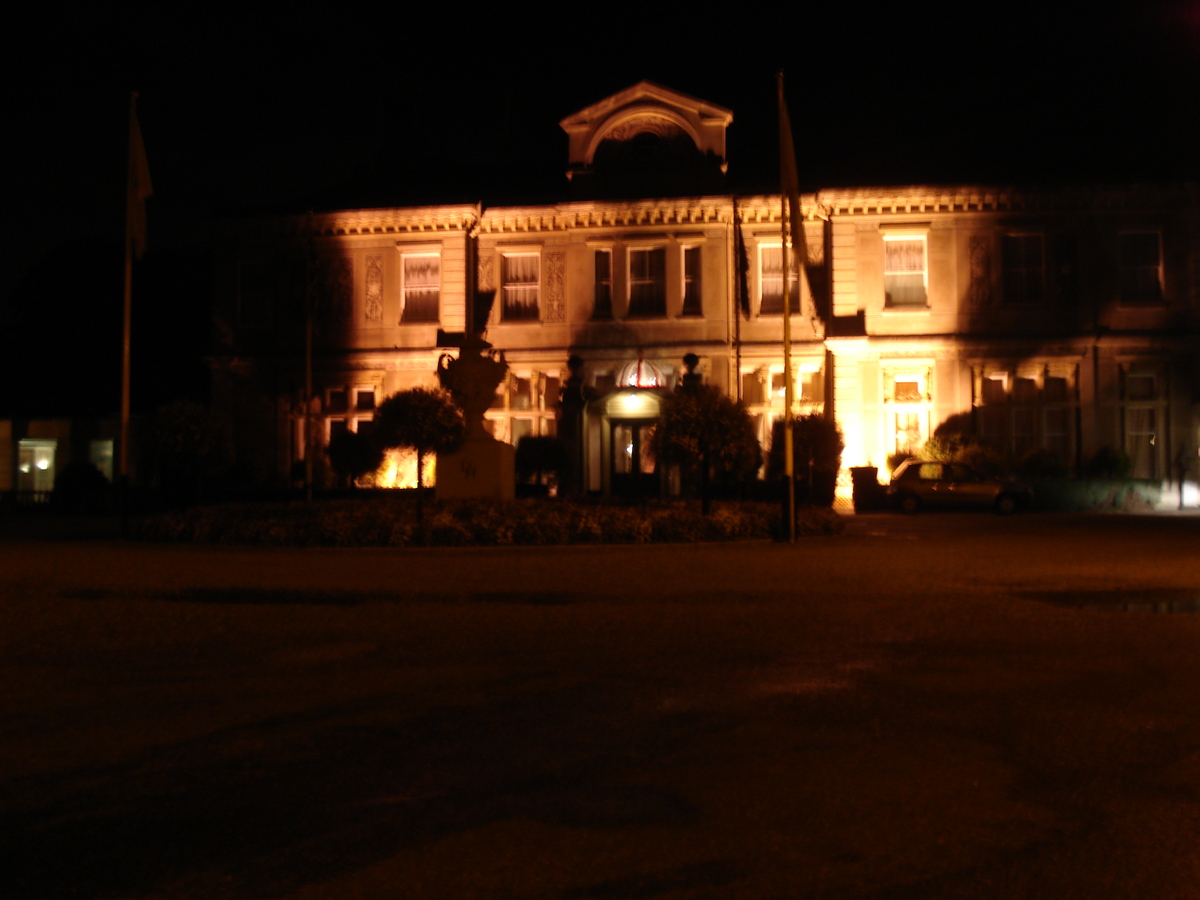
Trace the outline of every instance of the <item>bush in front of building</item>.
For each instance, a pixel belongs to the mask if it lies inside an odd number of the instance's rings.
[[[262,503],[201,507],[144,518],[133,523],[132,534],[143,540],[269,546],[489,546],[720,541],[777,537],[780,530],[778,505],[765,503],[715,503],[707,516],[696,503],[629,504],[522,500],[503,502],[475,501],[441,501],[428,510],[423,524],[419,523],[411,496],[384,497],[356,501],[348,499],[304,503]],[[826,509],[806,509],[798,515],[798,534],[807,535],[833,534],[842,529],[840,517]]]
[[[793,419],[793,462],[798,501],[828,507],[833,504],[837,477],[844,448],[844,440],[841,430],[834,419],[815,413]],[[778,420],[772,426],[771,447],[767,463],[768,479],[775,482],[784,476],[784,421]]]

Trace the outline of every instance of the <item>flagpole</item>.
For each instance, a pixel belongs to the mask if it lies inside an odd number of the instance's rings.
[[[781,257],[783,300],[783,336],[785,399],[784,422],[784,463],[788,542],[794,542],[796,538],[796,523],[793,420],[792,413],[794,397],[791,357],[791,329],[790,270],[788,255],[790,232],[795,230],[796,224],[789,219],[789,162],[794,168],[794,150],[792,145],[783,88],[783,71],[777,72],[780,138],[781,206]]]
[[[135,215],[134,203],[141,202],[136,196],[136,181],[135,160],[137,136],[136,107],[137,93],[131,91],[129,105],[129,122],[124,249],[123,320],[122,334],[121,381],[118,469],[118,497],[121,534],[126,534],[128,521],[128,478],[131,377],[131,334],[132,262],[134,249]]]

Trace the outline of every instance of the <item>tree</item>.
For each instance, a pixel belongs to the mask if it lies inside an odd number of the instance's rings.
[[[417,453],[417,500],[418,520],[423,522],[422,489],[422,469],[425,455],[429,453],[444,454],[452,452],[460,446],[465,436],[464,416],[446,391],[441,389],[414,388],[393,395],[381,403],[376,414],[374,436],[379,446],[385,449],[410,448]]]
[[[796,477],[805,483],[809,501],[825,505],[832,505],[837,473],[840,468],[844,441],[840,428],[833,419],[815,413],[793,419],[793,470]],[[784,421],[774,422],[772,430],[772,442],[768,462],[768,477],[774,479],[784,475]]]
[[[339,477],[348,481],[353,489],[357,480],[379,468],[383,458],[383,450],[376,441],[362,433],[347,430],[334,435],[330,441],[326,451],[332,468]]]
[[[558,437],[525,435],[519,439],[515,455],[516,475],[522,481],[542,485],[546,483],[546,476],[553,475],[559,479],[561,472],[569,465],[570,459],[566,445]]]
[[[654,433],[654,452],[660,460],[680,465],[686,475],[699,482],[703,511],[709,511],[709,481],[714,477],[726,483],[752,476],[760,464],[761,454],[750,415],[742,404],[726,396],[714,385],[688,384],[667,397],[663,403],[661,423]]]
[[[228,465],[228,449],[224,437],[213,425],[208,410],[199,404],[181,400],[169,403],[156,410],[153,417],[152,450],[157,466],[159,486],[167,503],[171,505],[187,505],[204,498],[207,488]]]

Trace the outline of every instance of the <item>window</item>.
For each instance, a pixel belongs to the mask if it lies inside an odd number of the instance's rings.
[[[515,445],[524,436],[553,436],[556,432],[556,420],[560,390],[559,375],[533,371],[518,372],[511,369],[498,387],[485,417],[485,427],[495,439]]]
[[[594,253],[594,297],[592,318],[598,320],[612,319],[612,251],[608,249],[596,249]]]
[[[783,283],[782,250],[780,245],[759,245],[759,276],[760,298],[759,315],[783,315]],[[794,314],[799,312],[799,292],[797,279],[789,279],[790,310]]]
[[[47,499],[54,486],[57,440],[29,439],[21,439],[18,443],[18,474],[17,481],[18,491],[33,495],[33,500],[42,501]]]
[[[89,460],[109,481],[113,481],[114,473],[113,459],[114,453],[114,442],[111,438],[89,441]]]
[[[1122,367],[1123,382],[1125,449],[1130,458],[1132,478],[1159,478],[1165,469],[1165,442],[1161,440],[1161,431],[1165,431],[1168,417],[1165,386],[1161,371],[1141,365]]]
[[[1008,234],[1001,237],[1001,252],[1003,287],[1003,302],[1010,304],[1038,304],[1044,301],[1044,257],[1042,236],[1038,234]]]
[[[924,237],[884,235],[884,273],[885,305],[889,308],[910,308],[927,306],[926,242]]]
[[[535,253],[505,255],[502,260],[503,300],[501,315],[504,321],[536,321],[539,317],[540,255]]]
[[[416,322],[435,322],[439,321],[440,279],[440,256],[433,254],[412,255],[402,256],[402,307],[401,321],[405,323]]]
[[[682,316],[702,316],[702,303],[701,290],[700,247],[692,246],[683,248],[683,266],[684,282]]]
[[[918,455],[930,435],[929,426],[931,407],[930,385],[932,374],[931,366],[911,366],[905,365],[896,367],[887,366],[883,368],[886,427],[890,430],[891,436],[889,441],[892,452],[896,454]]]
[[[348,406],[348,391],[344,388],[337,388],[327,390],[327,410],[331,412],[343,412],[347,410]]]
[[[628,251],[629,269],[629,299],[628,316],[633,317],[660,317],[666,315],[666,250],[662,247],[655,248],[633,248]]]
[[[1162,303],[1163,299],[1159,234],[1155,232],[1133,232],[1120,235],[1119,260],[1120,303],[1127,305],[1145,305]]]

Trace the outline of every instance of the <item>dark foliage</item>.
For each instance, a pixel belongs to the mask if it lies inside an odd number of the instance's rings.
[[[352,487],[358,479],[378,469],[383,460],[384,450],[373,438],[359,432],[343,431],[333,437],[326,450],[330,465],[336,475]]]
[[[750,416],[742,404],[728,397],[714,385],[698,384],[681,387],[663,401],[660,424],[654,431],[654,452],[661,461],[679,465],[683,473],[685,485],[698,485],[707,509],[709,480],[730,484],[752,477],[760,464],[761,454]]]
[[[569,453],[565,444],[558,437],[526,435],[519,440],[515,453],[516,474],[519,481],[529,483],[544,484],[550,475],[558,479],[569,463]]]

